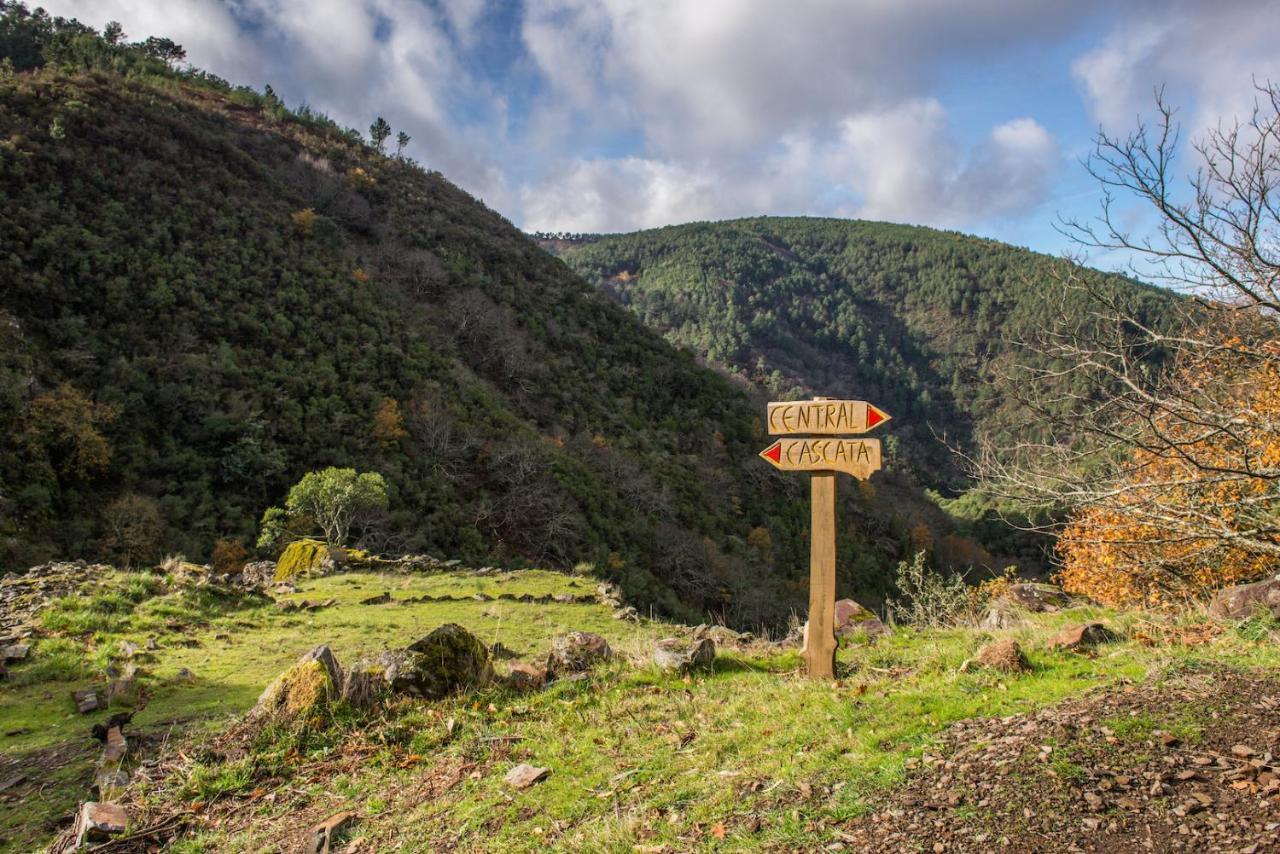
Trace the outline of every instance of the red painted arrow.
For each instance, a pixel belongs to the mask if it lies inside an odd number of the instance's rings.
[[[761,455],[766,458],[771,460],[775,463],[780,463],[781,449],[781,442],[775,442],[772,446],[764,451]]]
[[[884,414],[874,406],[868,404],[866,410],[866,425],[868,429],[885,420]]]

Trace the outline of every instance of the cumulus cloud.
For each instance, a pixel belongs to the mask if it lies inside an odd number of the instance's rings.
[[[1216,124],[1220,117],[1242,116],[1253,106],[1253,81],[1280,80],[1280,10],[1274,0],[1227,0],[1210,4],[1192,0],[1177,0],[1171,3],[1141,4],[1141,13],[1119,23],[1101,44],[1073,61],[1072,72],[1082,88],[1095,117],[1103,126],[1114,130],[1130,128],[1138,116],[1151,114],[1154,90],[1166,86],[1170,102],[1190,108],[1183,116],[1195,130]]]

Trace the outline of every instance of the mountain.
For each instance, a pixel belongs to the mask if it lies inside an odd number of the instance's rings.
[[[307,471],[334,464],[381,472],[392,487],[391,513],[365,533],[374,549],[435,553],[511,565],[592,563],[640,603],[692,618],[712,611],[742,624],[777,619],[802,602],[807,516],[798,481],[773,474],[757,457],[761,411],[741,390],[644,327],[506,221],[435,172],[382,153],[324,117],[198,72],[176,72],[153,46],[109,43],[89,29],[0,3],[0,453],[0,566],[11,570],[55,555],[92,556],[131,536],[144,537],[149,560],[171,551],[204,560],[219,537],[252,544],[259,515]]]
[[[946,444],[971,451],[979,439],[1012,440],[1034,428],[1016,395],[1017,367],[1044,366],[1045,361],[1020,344],[1059,319],[1072,323],[1086,322],[1086,301],[1052,284],[1067,268],[1064,261],[987,239],[920,227],[835,219],[763,217],[711,223],[696,223],[620,235],[544,236],[540,243],[670,341],[778,399],[817,395],[871,400],[894,415],[885,452],[920,484],[954,496],[971,487]],[[1174,304],[1170,293],[1127,279],[1072,266],[1071,275],[1099,280],[1138,306],[1137,313],[1158,322]]]

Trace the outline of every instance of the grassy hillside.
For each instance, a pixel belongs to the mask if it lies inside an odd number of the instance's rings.
[[[788,581],[803,576],[805,518],[797,481],[771,475],[757,459],[759,410],[737,389],[616,307],[499,216],[436,173],[376,151],[327,119],[197,73],[178,73],[137,45],[109,45],[94,33],[0,7],[0,247],[0,567],[16,568],[53,555],[109,553],[121,525],[150,534],[143,560],[174,550],[204,559],[219,536],[251,543],[259,515],[306,471],[333,464],[383,472],[393,489],[390,515],[366,532],[366,545],[379,550],[429,551],[478,560],[565,566],[589,560],[642,603],[693,617],[711,608],[744,622],[777,617],[800,598]],[[750,532],[766,527],[773,551],[747,547]]]
[[[628,234],[542,241],[575,269],[670,340],[755,383],[777,398],[819,395],[873,400],[895,416],[889,451],[925,485],[953,492],[968,486],[936,434],[967,448],[979,434],[1000,439],[1022,434],[1031,426],[1015,395],[1013,365],[1037,364],[1035,356],[1017,345],[1057,319],[1082,320],[1082,302],[1068,298],[1053,284],[1063,262],[998,242],[920,227],[831,219],[766,217],[714,223],[696,223]],[[1144,314],[1158,319],[1169,305],[1169,294],[1134,282],[1115,278],[1111,280]]]
[[[520,602],[519,596],[589,596],[593,582],[542,571],[480,574],[463,569],[437,574],[355,572],[307,579],[278,599],[333,603],[314,611],[283,611],[262,594],[238,592],[188,576],[104,570],[39,612],[30,660],[11,668],[12,683],[0,696],[0,773],[13,783],[0,801],[0,850],[28,851],[54,837],[83,797],[102,747],[87,732],[118,709],[72,715],[69,691],[104,683],[107,664],[122,666],[127,642],[142,650],[140,688],[146,702],[126,727],[133,783],[125,798],[132,830],[174,851],[298,850],[309,828],[342,810],[357,815],[345,838],[364,838],[362,851],[393,849],[482,851],[815,850],[842,842],[859,851],[888,827],[913,839],[908,823],[943,821],[949,850],[985,851],[984,840],[1009,835],[1013,850],[1043,850],[1044,821],[1074,827],[1095,814],[1111,824],[1088,850],[1128,850],[1167,821],[1193,788],[1211,790],[1220,811],[1280,809],[1275,792],[1230,788],[1232,762],[1187,782],[1170,770],[1246,743],[1263,755],[1276,741],[1250,714],[1275,717],[1280,657],[1276,622],[1265,616],[1231,628],[1205,619],[1081,608],[1028,616],[1009,629],[901,627],[872,645],[854,638],[840,649],[838,682],[804,679],[797,649],[758,641],[720,644],[713,668],[684,675],[660,672],[650,661],[653,641],[690,632],[665,621],[615,619],[613,608],[597,602]],[[306,650],[325,642],[346,668],[360,656],[401,647],[448,621],[463,624],[487,645],[499,641],[527,665],[541,660],[554,636],[573,629],[599,632],[620,656],[587,674],[526,695],[497,686],[438,701],[402,697],[376,710],[337,709],[320,724],[247,736],[237,722],[267,684]],[[992,637],[1017,639],[1031,662],[1023,674],[961,668]],[[1063,626],[1104,620],[1120,637],[1084,654],[1051,649],[1046,641]],[[504,774],[521,761],[549,769],[547,780],[521,792],[503,783]],[[1146,762],[1177,788],[1147,798]],[[1075,697],[1076,714],[1059,716],[1052,704]],[[1105,811],[1081,801],[1082,790],[1107,798]],[[1198,831],[1214,818],[1211,810],[1187,822]],[[386,590],[392,602],[360,604]],[[952,724],[969,721],[957,744]]]

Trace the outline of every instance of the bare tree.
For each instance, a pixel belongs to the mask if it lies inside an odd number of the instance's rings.
[[[1260,84],[1251,116],[1210,129],[1189,147],[1197,166],[1185,177],[1174,168],[1182,148],[1175,110],[1157,93],[1158,120],[1121,137],[1100,132],[1087,166],[1104,191],[1100,217],[1094,221],[1065,220],[1060,228],[1084,250],[1128,253],[1135,277],[1161,284],[1182,296],[1175,297],[1084,269],[1069,258],[1060,267],[1063,313],[1025,344],[1029,351],[1016,384],[1030,419],[1024,440],[1004,447],[986,446],[969,458],[972,471],[993,494],[1015,499],[1041,513],[1046,528],[1089,512],[1097,525],[1068,531],[1073,537],[1107,542],[1174,588],[1192,572],[1228,557],[1241,565],[1240,575],[1261,571],[1280,556],[1280,329],[1280,210],[1275,199],[1280,172],[1280,87]],[[1129,226],[1132,210],[1122,203],[1135,200],[1157,217],[1157,227],[1139,233]]]

